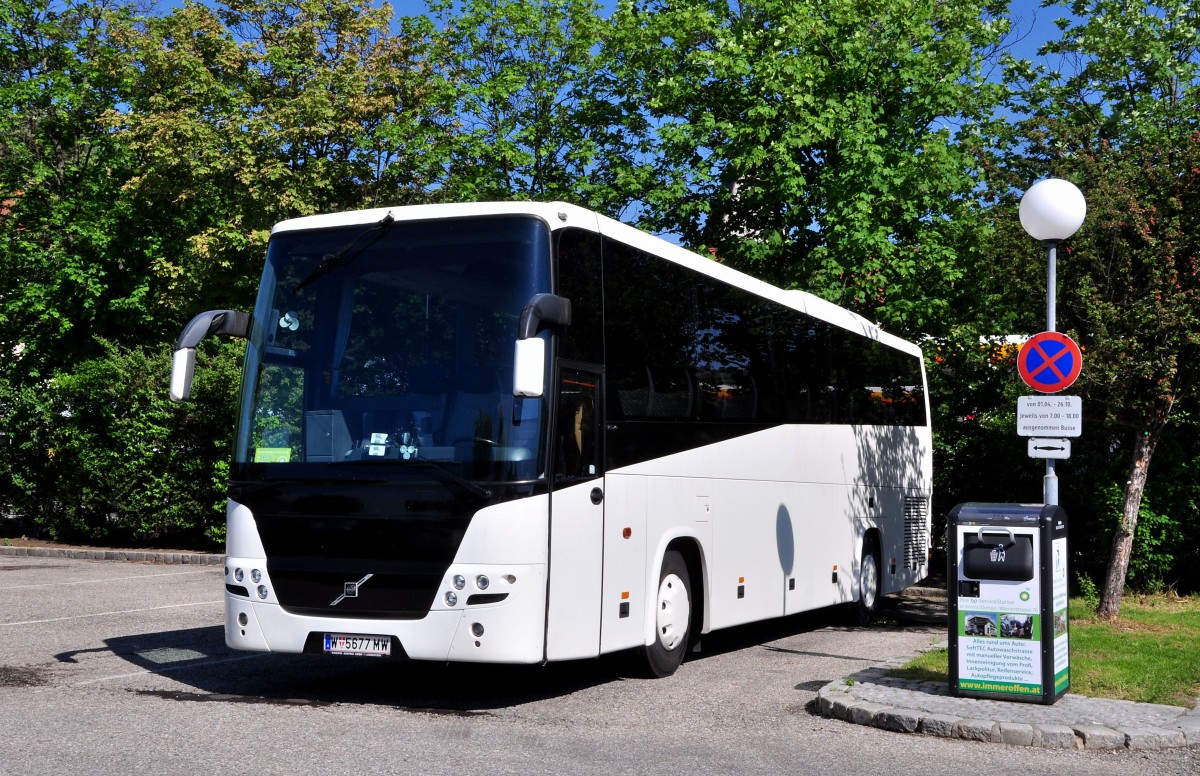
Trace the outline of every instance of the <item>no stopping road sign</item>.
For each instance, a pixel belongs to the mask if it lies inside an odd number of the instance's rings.
[[[1058,332],[1042,332],[1030,338],[1022,347],[1018,355],[1018,369],[1021,377],[1028,386],[1041,393],[1055,393],[1066,389],[1074,383],[1082,370],[1082,356],[1079,346],[1069,337]]]

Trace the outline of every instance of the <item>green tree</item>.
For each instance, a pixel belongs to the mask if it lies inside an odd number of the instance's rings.
[[[5,363],[3,378],[19,386],[39,383],[47,374],[48,364],[82,358],[96,351],[87,333],[99,328],[119,337],[145,323],[144,305],[148,290],[142,270],[125,251],[132,227],[119,189],[133,162],[123,141],[104,130],[105,118],[118,106],[125,64],[110,42],[110,30],[128,19],[128,10],[115,2],[58,2],[54,0],[5,0],[0,5],[0,200],[0,353]]]
[[[611,49],[616,89],[633,95],[626,103],[642,106],[632,119],[651,131],[641,193],[642,221],[651,228],[668,230],[750,272],[786,287],[803,287],[910,333],[948,325],[954,294],[982,224],[972,193],[976,185],[970,127],[983,119],[1000,97],[996,86],[984,80],[983,58],[1007,30],[1003,3],[986,0],[958,3],[918,0],[900,2],[780,0],[749,4],[719,0],[628,0],[620,4]]]
[[[439,196],[451,200],[566,199],[609,210],[620,209],[621,199],[613,189],[592,176],[603,153],[613,153],[613,107],[595,94],[600,64],[599,48],[609,32],[596,0],[431,0],[429,7],[439,25],[432,57],[450,107],[445,175]]]
[[[118,1],[0,0],[0,104],[0,274],[0,351],[6,355],[0,381],[0,425],[11,442],[0,453],[12,483],[7,499],[52,535],[154,541],[217,522],[210,484],[230,448],[232,404],[238,381],[229,377],[237,344],[214,349],[222,378],[197,389],[198,401],[225,408],[224,415],[194,404],[182,411],[166,402],[166,350],[139,343],[170,343],[191,314],[209,307],[249,307],[269,227],[281,218],[373,204],[423,200],[443,169],[430,149],[439,139],[435,104],[428,101],[430,77],[424,58],[430,24],[422,19],[402,20],[393,35],[390,8],[356,0],[282,2],[234,0],[222,5],[187,3],[163,16],[140,16]]]
[[[241,130],[249,136],[264,164],[255,172],[282,201],[275,212],[297,215],[348,207],[420,199],[429,183],[430,164],[425,159],[439,129],[426,110],[432,75],[425,54],[430,24],[421,18],[401,19],[396,34],[391,33],[392,8],[388,5],[375,6],[367,0],[226,0],[216,12],[250,56],[249,71],[242,87],[251,107]]]
[[[1102,440],[1101,456],[1124,456],[1127,464],[1099,614],[1108,618],[1118,617],[1152,459],[1180,403],[1193,400],[1200,361],[1200,270],[1197,264],[1200,199],[1200,17],[1191,3],[1174,1],[1153,4],[1137,0],[1081,0],[1066,5],[1079,21],[1061,21],[1062,38],[1046,46],[1046,54],[1061,54],[1074,70],[1061,75],[1023,61],[1010,63],[1009,78],[1014,90],[1013,108],[1028,117],[1003,133],[1002,170],[997,170],[991,186],[1001,193],[1002,222],[1016,223],[1014,188],[1023,188],[1037,178],[1054,175],[1074,181],[1087,196],[1089,213],[1083,228],[1071,241],[1058,271],[1065,291],[1059,307],[1059,322],[1084,346],[1086,366],[1080,385],[1090,434]],[[1019,239],[1011,226],[997,253],[1016,246]],[[1018,290],[1023,282],[1019,277],[1009,287]]]
[[[319,1],[232,0],[211,6],[193,2],[126,32],[122,42],[141,69],[129,88],[128,108],[111,123],[137,154],[140,173],[127,183],[131,195],[171,244],[159,246],[156,269],[171,282],[172,297],[189,300],[189,314],[204,306],[248,305],[256,276],[245,268],[259,264],[270,226],[284,218],[373,205],[420,201],[440,171],[429,152],[437,134],[433,116],[426,111],[429,73],[422,59],[429,23],[404,19],[397,34],[390,33],[391,10],[357,0]]]

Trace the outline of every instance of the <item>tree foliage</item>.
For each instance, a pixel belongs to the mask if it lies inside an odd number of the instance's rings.
[[[607,106],[593,98],[592,87],[598,68],[598,48],[608,33],[596,0],[432,0],[430,7],[439,26],[433,50],[433,66],[446,88],[452,119],[447,125],[446,170],[439,196],[450,200],[471,201],[517,198],[591,200],[597,189],[588,185],[588,177],[608,143],[604,123],[595,120]],[[600,205],[607,198],[602,195],[587,204]]]
[[[256,276],[245,269],[259,262],[270,226],[284,218],[376,204],[419,200],[437,169],[426,160],[435,126],[425,111],[428,69],[420,60],[421,39],[390,35],[387,11],[358,2],[233,0],[213,7],[191,2],[167,16],[147,19],[136,28],[126,28],[120,41],[139,70],[130,85],[127,108],[110,123],[136,154],[138,172],[125,183],[128,196],[148,207],[144,217],[157,221],[159,235],[175,241],[156,247],[156,271],[167,280],[167,298],[195,301],[207,291],[219,290],[226,299],[210,306],[229,306],[229,283],[249,299]]]
[[[0,8],[3,43],[0,47],[0,218],[0,270],[7,281],[0,293],[0,351],[8,361],[7,376],[22,383],[40,376],[57,360],[81,356],[91,349],[87,332],[99,328],[123,337],[147,322],[144,306],[150,290],[142,266],[131,266],[126,246],[136,237],[119,190],[133,163],[126,146],[105,130],[105,119],[119,102],[123,66],[120,57],[107,44],[111,26],[124,23],[128,15],[110,2],[61,4],[50,0],[6,0]]]
[[[1113,618],[1118,614],[1152,461],[1166,428],[1181,408],[1194,405],[1200,355],[1200,268],[1197,264],[1200,203],[1200,17],[1190,3],[1169,1],[1155,5],[1138,0],[1082,0],[1068,4],[1078,21],[1062,21],[1063,38],[1047,46],[1046,53],[1062,55],[1073,70],[1061,74],[1024,62],[1010,62],[1011,105],[1023,118],[998,130],[1000,165],[991,182],[1001,212],[1015,208],[1013,189],[1050,174],[1074,181],[1087,195],[1089,216],[1058,268],[1065,292],[1059,307],[1059,321],[1084,347],[1086,367],[1078,389],[1084,397],[1089,439],[1095,439],[1098,457],[1123,458],[1127,470],[1109,474],[1122,484],[1122,499],[1113,526],[1113,540],[1100,614]],[[997,243],[998,249],[1014,248],[1022,237],[1009,226],[1009,234]],[[1025,273],[1009,287],[1019,295],[1031,274]]]
[[[34,516],[42,530],[53,538],[66,541],[107,542],[117,546],[173,543],[215,548],[224,536],[222,526],[212,518],[223,508],[230,444],[226,430],[235,411],[234,394],[227,387],[239,383],[240,348],[229,344],[208,348],[196,391],[198,402],[185,408],[163,400],[162,391],[170,373],[170,345],[129,346],[98,340],[99,355],[61,369],[41,388],[1,386],[0,400],[11,409],[10,426],[13,431],[5,462],[15,488],[8,501],[19,514]]]
[[[652,129],[643,222],[681,235],[685,243],[712,248],[722,258],[780,285],[807,288],[902,330],[916,331],[947,324],[949,291],[964,278],[961,256],[978,237],[961,231],[973,223],[973,158],[961,135],[990,112],[1000,92],[983,78],[984,52],[999,42],[1008,24],[1000,17],[1004,5],[986,0],[954,4],[923,0],[887,3],[859,0],[820,3],[786,0],[750,4],[713,0],[630,2],[620,4],[613,41],[617,88],[632,91],[641,109],[633,118]]]
[[[138,541],[166,541],[192,524],[161,500],[167,479],[181,492],[196,492],[196,469],[210,471],[198,481],[208,484],[231,439],[230,414],[192,413],[222,455],[214,459],[207,445],[177,444],[186,434],[165,394],[165,372],[145,365],[157,388],[127,381],[130,359],[167,358],[157,344],[171,342],[189,317],[204,307],[249,307],[269,227],[287,217],[387,202],[419,201],[442,170],[427,149],[437,135],[436,104],[426,101],[430,70],[422,57],[429,23],[410,19],[393,35],[390,10],[354,0],[284,2],[245,0],[206,5],[191,1],[163,16],[142,16],[117,0],[95,3],[48,0],[5,0],[0,157],[1,225],[0,348],[12,355],[0,380],[8,447],[0,452],[11,475],[8,498],[27,517],[53,534],[78,535],[89,524],[97,535],[108,535],[107,515],[158,528],[123,532]],[[227,409],[239,381],[207,383]],[[132,444],[130,422],[158,445],[153,456]],[[195,519],[216,525],[218,516],[207,496]],[[108,401],[130,402],[130,416],[105,413]],[[175,439],[164,439],[159,423],[168,416],[177,422]],[[160,458],[165,455],[192,456],[189,466],[167,466]],[[107,388],[111,378],[130,392],[117,399]],[[147,481],[160,468],[166,480]]]
[[[1040,329],[1045,253],[1016,226],[1018,195],[1038,178],[1057,174],[1079,184],[1091,210],[1084,228],[1059,251],[1060,322],[1084,347],[1085,432],[1063,474],[1076,560],[1100,557],[1111,540],[1117,560],[1105,591],[1118,591],[1126,574],[1139,585],[1172,584],[1200,565],[1200,486],[1194,485],[1198,310],[1196,223],[1200,158],[1197,12],[1182,0],[1081,0],[1058,4],[1071,14],[1043,53],[1064,69],[1010,60],[998,80],[993,70],[1009,27],[1003,0],[833,0],[621,0],[606,19],[594,0],[429,0],[428,14],[400,19],[379,0],[190,0],[150,13],[131,0],[0,0],[0,501],[45,533],[64,538],[155,543],[216,539],[240,345],[206,343],[194,402],[181,408],[166,403],[167,346],[195,311],[250,307],[270,226],[282,219],[320,212],[441,200],[561,198],[631,220],[785,287],[805,287],[927,344],[935,422],[935,489],[942,508],[961,500],[1030,501],[1041,477],[1013,441],[1014,351],[993,336]]]

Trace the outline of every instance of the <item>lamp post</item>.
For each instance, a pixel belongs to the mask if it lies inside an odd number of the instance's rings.
[[[1019,216],[1022,226],[1029,235],[1044,244],[1048,250],[1046,331],[1056,331],[1056,252],[1058,243],[1072,236],[1082,224],[1086,215],[1086,201],[1076,185],[1064,180],[1051,178],[1042,180],[1030,187],[1022,197],[1019,208]],[[1047,458],[1046,463],[1046,474],[1044,480],[1044,504],[1058,504],[1058,485],[1054,459]]]

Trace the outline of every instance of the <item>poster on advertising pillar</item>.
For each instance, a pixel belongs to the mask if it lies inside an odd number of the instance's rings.
[[[1067,607],[1067,552],[1066,517],[1061,508],[1052,505],[990,504],[960,504],[952,510],[948,518],[950,689],[954,695],[1052,703],[1069,689],[1069,653]]]

